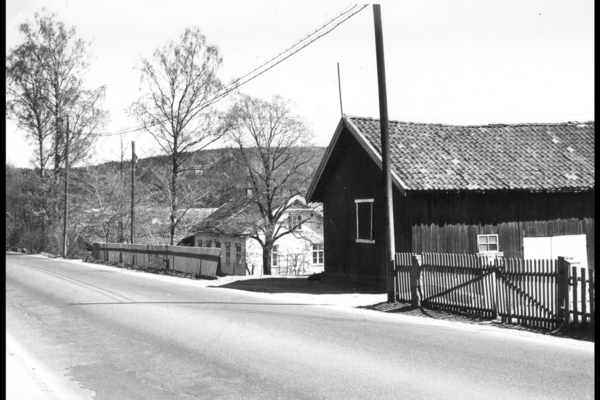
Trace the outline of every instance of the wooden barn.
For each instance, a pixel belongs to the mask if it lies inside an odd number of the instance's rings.
[[[389,122],[392,171],[395,239],[396,252],[475,254],[516,258],[555,258],[559,255],[576,257],[583,266],[594,269],[594,122],[576,123],[465,126]],[[324,223],[324,245],[327,250],[326,273],[350,279],[385,284],[385,231],[384,186],[381,168],[380,123],[377,119],[343,116],[307,193],[307,201],[323,203]]]

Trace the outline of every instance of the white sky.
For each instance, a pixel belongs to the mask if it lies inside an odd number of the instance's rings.
[[[385,54],[389,117],[394,120],[465,125],[496,123],[594,121],[594,4],[592,0],[542,1],[526,0],[476,1],[381,1]],[[59,20],[77,28],[78,37],[93,41],[89,49],[93,56],[85,82],[91,88],[107,84],[107,96],[103,106],[111,112],[111,122],[105,131],[112,132],[137,126],[124,111],[138,96],[139,74],[134,68],[140,57],[150,58],[155,48],[179,37],[185,27],[198,26],[210,42],[218,46],[223,59],[220,77],[226,82],[248,72],[284,50],[335,16],[351,3],[333,1],[129,0],[6,0],[6,52],[22,40],[16,27],[44,7],[56,13]],[[279,94],[294,102],[296,112],[311,124],[318,145],[327,146],[341,117],[336,66],[340,63],[344,113],[357,116],[379,118],[373,13],[370,6],[328,34],[240,89],[252,96],[266,98]],[[13,123],[8,120],[6,134],[6,161],[20,167],[31,167],[32,152]],[[139,132],[123,135],[127,146],[134,140],[140,158],[157,153],[149,134]],[[119,138],[102,138],[94,162],[116,159]]]

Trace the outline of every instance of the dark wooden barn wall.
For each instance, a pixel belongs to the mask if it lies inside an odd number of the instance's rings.
[[[339,142],[339,146],[331,156],[336,167],[328,171],[327,184],[323,200],[324,214],[324,230],[325,268],[328,273],[342,275],[348,278],[383,284],[381,278],[385,269],[385,241],[384,232],[379,227],[384,226],[383,192],[377,193],[376,188],[381,187],[383,180],[381,171],[347,131],[342,133]],[[355,199],[374,198],[374,244],[362,243],[356,243],[356,214]]]
[[[477,254],[477,234],[499,234],[500,248],[506,257],[523,258],[523,237],[545,237],[567,235],[586,234],[589,267],[594,268],[594,192],[572,193],[489,192],[483,193],[463,192],[450,194],[430,193],[410,194],[403,205],[412,227],[412,242],[411,251],[419,253],[428,252],[470,254]]]

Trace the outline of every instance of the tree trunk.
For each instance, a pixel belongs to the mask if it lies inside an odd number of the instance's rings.
[[[176,228],[177,223],[176,218],[178,207],[178,197],[177,189],[178,173],[177,156],[176,153],[173,157],[172,162],[171,190],[171,204],[170,227],[170,245],[174,245],[174,239]]]
[[[263,274],[266,275],[272,275],[271,269],[272,247],[272,243],[269,241],[265,241],[265,245],[263,247]]]

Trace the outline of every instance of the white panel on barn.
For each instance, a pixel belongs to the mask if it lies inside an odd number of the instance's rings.
[[[552,237],[552,258],[556,258],[559,256],[568,257],[572,257],[574,261],[579,262],[579,267],[588,269],[587,259],[586,234],[574,235],[556,236]]]
[[[524,259],[555,259],[559,256],[571,258],[578,262],[580,267],[587,268],[587,259],[586,234],[580,235],[569,235],[549,237],[532,237],[523,239]]]
[[[524,259],[552,259],[552,244],[551,237],[527,237],[523,239],[523,243]]]

